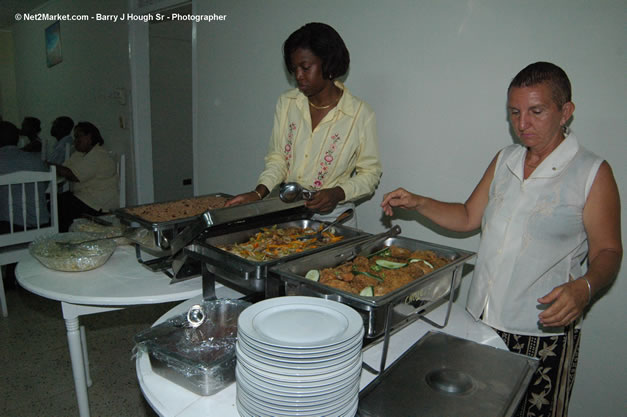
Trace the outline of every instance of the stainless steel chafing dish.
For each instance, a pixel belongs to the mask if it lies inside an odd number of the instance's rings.
[[[215,246],[245,242],[265,227],[277,225],[277,228],[296,227],[316,229],[326,223],[310,219],[312,213],[307,211],[275,213],[270,215],[239,224],[232,224],[225,233],[217,235],[214,229],[210,235],[201,235],[185,248],[185,253],[201,262],[203,266],[203,286],[205,298],[212,296],[214,281],[216,280],[226,285],[247,293],[265,293],[265,280],[269,268],[275,265],[315,253],[326,250],[344,243],[363,239],[371,235],[359,230],[339,225],[333,226],[334,234],[345,237],[341,241],[314,249],[272,260],[262,261],[255,261],[242,258],[218,248]]]
[[[449,297],[449,314],[454,292],[460,284],[463,266],[476,255],[472,252],[400,236],[388,237],[384,235],[382,239],[375,236],[365,240],[346,243],[311,255],[273,266],[268,273],[266,295],[297,295],[316,296],[334,300],[354,307],[362,316],[366,331],[365,338],[373,340],[382,336],[386,345],[391,329],[418,318],[428,321],[434,326],[442,328],[448,323],[448,313],[444,324],[434,323],[422,316],[430,305]],[[441,256],[450,260],[449,264],[419,278],[412,282],[385,295],[372,297],[361,296],[336,289],[305,278],[305,274],[310,270],[334,267],[351,260],[359,255],[366,256],[392,245],[403,247],[411,251],[430,250]],[[382,359],[382,370],[384,366],[386,347],[384,347],[384,355]]]
[[[151,206],[155,204],[166,204],[180,200],[172,200],[163,202],[131,206],[114,210],[114,214],[123,222],[131,224],[136,224],[152,232],[152,240],[139,240],[135,239],[134,242],[138,244],[151,253],[156,252],[156,254],[170,254],[170,243],[187,227],[197,219],[198,215],[189,217],[179,218],[171,220],[158,222],[153,222],[136,215],[130,213],[127,209],[134,209]],[[197,197],[197,198],[210,197],[218,197],[231,198],[231,195],[223,193],[213,193]]]

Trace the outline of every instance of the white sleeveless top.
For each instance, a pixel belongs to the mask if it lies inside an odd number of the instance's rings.
[[[580,146],[574,135],[570,134],[534,171],[527,180],[523,179],[523,167],[527,148],[520,145],[512,145],[505,148],[498,155],[494,176],[489,193],[489,201],[483,216],[481,241],[472,282],[468,296],[467,309],[477,320],[483,314],[482,320],[494,328],[516,334],[539,336],[564,333],[564,328],[543,328],[537,317],[547,307],[538,303],[537,299],[547,294],[555,287],[568,282],[569,277],[577,278],[584,274],[583,263],[587,256],[588,244],[583,222],[583,208],[599,167],[603,160]]]

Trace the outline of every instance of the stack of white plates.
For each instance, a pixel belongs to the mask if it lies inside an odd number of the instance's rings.
[[[357,413],[359,387],[362,358],[361,351],[364,329],[361,317],[355,310],[338,302],[312,297],[288,296],[261,301],[244,310],[239,316],[238,329],[236,380],[238,411],[242,417],[285,416],[353,416]]]

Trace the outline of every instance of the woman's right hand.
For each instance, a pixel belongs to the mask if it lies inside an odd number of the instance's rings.
[[[381,205],[385,214],[389,216],[393,216],[393,208],[396,207],[413,210],[417,209],[419,206],[423,197],[409,192],[403,188],[399,188],[384,195]]]
[[[229,200],[225,203],[225,207],[229,207],[238,205],[252,202],[260,200],[259,195],[255,191],[240,194]]]

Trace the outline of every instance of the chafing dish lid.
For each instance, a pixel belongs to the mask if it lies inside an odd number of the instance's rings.
[[[231,207],[208,210],[201,215],[182,231],[171,243],[172,255],[174,255],[190,243],[203,231],[209,227],[231,223],[266,215],[274,213],[279,213],[288,210],[301,207],[304,209],[304,201],[301,200],[290,203],[286,203],[275,197],[268,197],[268,198],[251,203]]]
[[[488,346],[439,332],[430,331],[361,392],[359,406],[359,417],[406,415],[409,409],[413,414],[425,417],[454,416],[481,417],[512,416],[538,364],[537,359]]]

